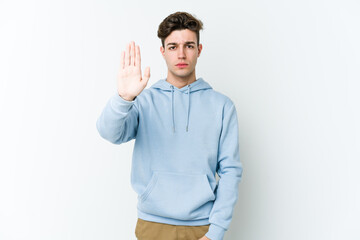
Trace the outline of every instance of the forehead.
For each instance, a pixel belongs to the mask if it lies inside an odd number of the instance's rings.
[[[172,31],[170,35],[165,39],[165,44],[170,43],[170,42],[173,43],[183,44],[190,41],[196,42],[197,39],[196,34],[196,33],[188,29],[185,29],[181,30],[176,30]]]

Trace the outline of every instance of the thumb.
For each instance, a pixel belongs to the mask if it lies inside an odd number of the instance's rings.
[[[144,72],[143,81],[145,81],[144,84],[146,85],[150,77],[150,67],[146,67],[146,68]]]

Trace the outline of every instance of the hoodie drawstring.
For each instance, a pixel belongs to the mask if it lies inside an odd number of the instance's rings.
[[[173,132],[175,132],[175,127],[174,112],[174,88],[175,87],[171,86],[172,92],[172,114],[173,128]]]
[[[186,131],[188,132],[189,119],[189,115],[190,103],[190,85],[188,85],[188,103],[187,116],[187,120]]]
[[[190,86],[189,84],[187,90],[188,98],[187,115],[186,132],[188,132],[189,120],[190,103]],[[173,132],[175,132],[175,126],[174,109],[174,86],[171,86],[172,98],[172,116],[173,128]]]
[[[209,90],[213,88],[206,82],[201,78],[198,78],[198,79],[190,84],[188,84],[180,89],[169,83],[166,79],[162,79],[158,81],[153,85],[151,86],[151,90],[161,91],[165,91],[166,92],[166,96],[168,96],[169,92],[171,92],[171,96],[172,126],[174,134],[175,132],[175,90],[177,90],[181,93],[181,100],[182,98],[187,96],[182,95],[183,94],[188,94],[187,110],[186,127],[185,131],[189,133],[190,109],[190,94],[192,94],[194,99],[194,92],[199,91]]]

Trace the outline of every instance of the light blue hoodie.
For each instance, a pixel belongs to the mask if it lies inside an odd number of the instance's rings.
[[[139,218],[149,221],[178,225],[196,226],[210,224],[209,230],[205,235],[212,240],[222,240],[224,235],[230,224],[234,207],[238,197],[238,185],[242,177],[242,166],[239,155],[238,126],[237,114],[234,103],[226,96],[216,91],[206,82],[199,77],[196,81],[179,89],[163,79],[159,80],[149,88],[145,89],[132,101],[125,100],[119,96],[117,92],[110,98],[97,121],[96,126],[100,136],[114,144],[120,144],[135,139],[132,162],[131,181],[132,187],[138,195],[137,209]],[[219,176],[218,184],[215,175],[216,171]]]

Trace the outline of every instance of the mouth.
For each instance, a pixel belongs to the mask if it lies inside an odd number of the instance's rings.
[[[180,68],[184,68],[188,66],[188,64],[184,63],[180,63],[176,65],[176,66]]]

